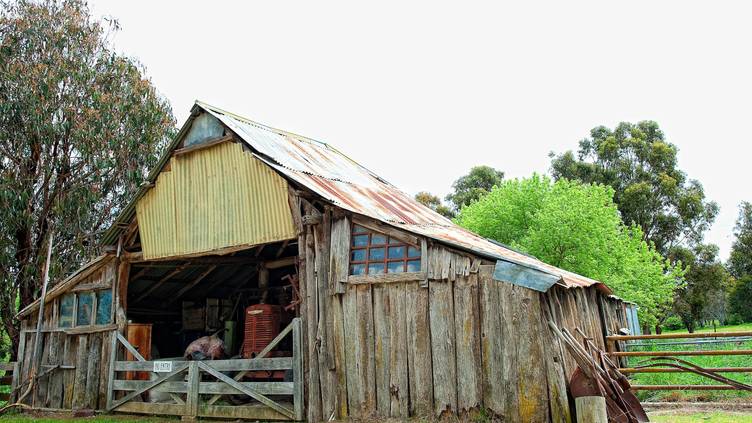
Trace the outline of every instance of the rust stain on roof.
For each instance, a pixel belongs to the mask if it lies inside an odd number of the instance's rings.
[[[254,154],[276,170],[334,204],[344,209],[382,221],[400,229],[430,238],[454,247],[493,259],[508,261],[559,276],[566,287],[584,287],[595,285],[603,291],[610,294],[610,290],[601,282],[561,269],[492,242],[456,225],[448,219],[432,210],[325,143],[271,128],[202,103],[197,103],[198,106],[224,123],[254,150]]]

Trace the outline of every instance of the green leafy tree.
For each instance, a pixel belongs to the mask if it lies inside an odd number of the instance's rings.
[[[744,321],[748,322],[752,322],[752,274],[747,274],[736,280],[733,288],[729,296],[729,306],[730,312],[735,314]]]
[[[657,250],[664,254],[672,247],[678,245],[693,245],[702,241],[704,233],[713,222],[718,212],[717,203],[706,201],[703,187],[698,181],[688,179],[686,174],[678,168],[676,146],[668,142],[656,122],[643,121],[636,124],[622,122],[614,130],[601,126],[592,129],[589,137],[580,141],[577,155],[570,151],[557,155],[551,153],[552,161],[551,166],[554,179],[563,178],[607,185],[613,187],[615,193],[614,198],[625,223],[640,226],[644,239],[652,242]]]
[[[450,219],[454,218],[455,214],[452,209],[442,203],[441,199],[437,196],[425,191],[421,191],[415,195],[415,199],[422,204],[428,207],[445,217]]]
[[[468,205],[490,192],[493,187],[500,184],[504,177],[504,172],[500,171],[488,166],[477,166],[472,168],[468,174],[457,179],[452,186],[453,192],[446,196],[446,200],[451,203],[457,212],[463,207]]]
[[[115,53],[111,48],[110,35],[117,30],[117,23],[94,20],[83,0],[21,1],[0,3],[0,319],[12,342],[12,355],[18,338],[18,328],[13,318],[18,308],[30,304],[38,294],[46,241],[54,230],[53,260],[51,267],[51,280],[69,272],[93,254],[98,238],[143,180],[146,169],[150,168],[175,126],[170,107],[144,75],[143,68],[132,59]]]
[[[479,200],[463,208],[456,220],[461,225],[477,233],[522,250],[548,263],[604,282],[620,297],[639,304],[642,322],[649,325],[655,324],[661,311],[670,306],[673,290],[683,274],[681,269],[668,263],[656,250],[643,240],[640,228],[635,226],[625,226],[613,201],[613,189],[607,186],[586,184],[567,180],[552,181],[548,178],[535,175],[526,179],[505,181]]]
[[[690,333],[694,332],[696,325],[707,317],[719,317],[718,310],[714,309],[714,304],[717,309],[717,297],[724,298],[730,282],[730,276],[718,258],[718,247],[711,244],[700,244],[690,249],[683,247],[674,247],[669,254],[671,260],[678,265],[688,266],[684,278],[684,282],[676,289],[674,301],[674,311],[681,319],[684,325]]]
[[[730,273],[737,278],[741,278],[746,275],[752,275],[752,205],[748,202],[742,202],[739,207],[739,214],[734,231],[735,239],[733,243],[728,262],[728,268]]]

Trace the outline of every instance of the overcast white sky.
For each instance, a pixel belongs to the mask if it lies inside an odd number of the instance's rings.
[[[424,189],[444,196],[453,182],[473,165],[486,164],[503,170],[511,178],[549,171],[548,153],[574,149],[592,127],[602,124],[612,127],[621,121],[656,120],[671,142],[679,146],[679,167],[704,184],[707,197],[718,202],[722,210],[706,240],[720,245],[723,260],[728,256],[739,201],[752,199],[749,177],[752,76],[750,6],[741,2],[517,2],[505,5],[464,2],[448,5],[435,2],[312,2],[136,1],[92,0],[95,15],[116,17],[123,28],[114,39],[117,49],[138,59],[163,95],[168,98],[181,124],[196,98],[269,125],[328,142],[410,194]]]

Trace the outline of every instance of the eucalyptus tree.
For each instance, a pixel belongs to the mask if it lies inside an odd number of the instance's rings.
[[[113,51],[111,37],[118,29],[117,22],[94,19],[85,2],[80,0],[21,1],[0,3],[0,319],[12,342],[11,353],[15,352],[18,329],[13,318],[18,308],[31,303],[38,294],[45,242],[54,229],[53,260],[51,264],[52,281],[75,268],[95,252],[98,237],[144,179],[146,169],[155,164],[157,153],[176,127],[170,106],[145,76],[143,67],[134,60]]]
[[[623,122],[613,129],[602,126],[590,130],[590,137],[581,140],[576,156],[572,151],[557,155],[551,153],[551,169],[555,179],[571,179],[589,183],[597,183],[614,187],[614,198],[625,223],[640,226],[644,239],[653,242],[657,250],[666,255],[670,248],[679,245],[691,246],[702,241],[704,233],[713,222],[718,212],[718,204],[706,200],[702,184],[689,178],[678,166],[676,146],[666,140],[663,132],[655,121],[642,121],[635,124]]]

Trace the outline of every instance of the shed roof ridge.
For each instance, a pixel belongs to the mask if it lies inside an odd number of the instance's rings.
[[[215,113],[219,113],[241,121],[245,123],[256,127],[260,129],[275,133],[284,136],[290,136],[297,139],[299,141],[304,141],[313,144],[318,144],[333,150],[338,151],[331,147],[328,143],[295,133],[273,127],[223,109],[198,100],[194,103],[202,108],[207,109]]]
[[[339,155],[364,170],[374,178],[395,188],[395,186],[377,174],[350,157],[329,143],[312,138],[292,132],[276,128],[209,104],[199,100],[195,100],[195,105],[211,113],[218,113],[227,116],[265,131],[273,133],[287,138],[291,138],[296,141],[307,142],[308,144],[320,146]],[[317,176],[332,180],[348,183],[348,181],[330,178],[325,176],[311,173],[311,175]],[[270,158],[271,160],[288,169],[293,170],[274,159]]]

